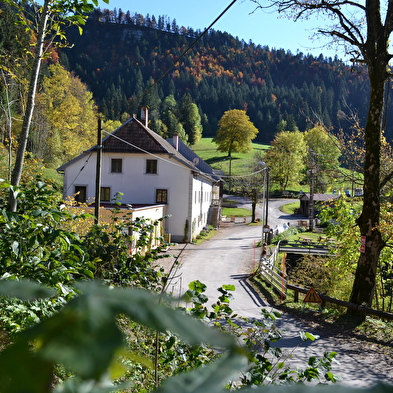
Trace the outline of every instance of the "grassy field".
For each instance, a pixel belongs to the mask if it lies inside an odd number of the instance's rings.
[[[300,208],[300,201],[298,200],[291,203],[281,206],[280,210],[287,214],[294,214],[295,210],[299,208]]]
[[[226,207],[222,208],[222,215],[228,217],[232,216],[239,217],[248,217],[252,215],[252,214],[251,210],[242,208],[229,208]]]
[[[256,152],[261,152],[263,154],[271,146],[262,144],[254,143],[252,144],[253,150],[248,153],[233,153],[231,163],[226,153],[218,152],[217,149],[217,145],[213,142],[213,138],[202,138],[196,145],[192,146],[192,150],[196,152],[201,158],[209,164],[212,168],[222,170],[225,175],[229,175],[229,168],[231,164],[231,175],[236,176],[249,173],[249,167],[253,161],[253,158]],[[343,193],[345,189],[351,190],[353,185],[349,182],[340,183],[337,178],[335,183],[328,186],[326,193],[332,193],[334,189],[339,190]],[[296,194],[301,190],[308,193],[310,189],[308,184],[303,184],[301,185],[294,186],[287,190],[295,194]],[[348,170],[342,169],[343,173],[347,172],[346,179],[350,178],[354,175]],[[274,184],[271,190],[274,191]]]
[[[200,142],[193,146],[192,149],[197,154],[213,168],[222,170],[225,174],[229,174],[230,161],[226,153],[218,152],[217,149],[217,145],[211,140],[214,138],[202,138]],[[270,147],[268,145],[254,143],[252,144],[253,150],[248,153],[232,153],[232,175],[239,175],[244,174],[247,170],[248,166],[252,163],[254,154],[259,151],[263,153]]]

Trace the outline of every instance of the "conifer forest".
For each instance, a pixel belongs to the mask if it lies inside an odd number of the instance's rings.
[[[159,120],[165,113],[165,98],[171,96],[179,103],[187,94],[198,107],[202,121],[204,137],[215,135],[218,121],[227,109],[245,109],[251,120],[259,130],[257,142],[269,143],[273,139],[277,125],[281,120],[285,120],[289,128],[296,125],[300,130],[305,130],[317,122],[335,130],[352,127],[348,119],[355,113],[363,122],[368,105],[368,80],[366,71],[360,67],[355,69],[336,58],[325,58],[322,54],[317,58],[301,52],[294,54],[284,49],[272,50],[267,46],[242,41],[225,32],[210,30],[171,68],[176,59],[200,36],[201,31],[180,27],[168,17],[125,13],[121,11],[96,10],[90,18],[81,37],[76,29],[69,35],[73,48],[61,50],[60,61],[68,70],[76,73],[92,92],[99,109],[107,118],[120,120],[124,114],[137,113],[139,104],[148,104],[151,109],[151,120]],[[389,140],[393,138],[393,126],[389,124],[385,134]],[[160,78],[159,82],[152,87],[150,86]]]

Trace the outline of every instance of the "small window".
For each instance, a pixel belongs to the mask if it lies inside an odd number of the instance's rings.
[[[111,173],[122,173],[122,159],[111,159]]]
[[[85,186],[75,186],[75,200],[80,203],[85,203],[86,201],[86,193],[87,187]]]
[[[146,160],[146,173],[149,174],[157,174],[157,160],[148,160],[150,159]]]
[[[156,203],[167,203],[168,197],[168,190],[166,189],[157,189],[156,192]]]
[[[110,201],[110,187],[101,187],[101,201],[108,202]]]

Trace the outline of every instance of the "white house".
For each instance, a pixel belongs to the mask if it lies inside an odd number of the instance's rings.
[[[171,240],[175,242],[190,241],[208,224],[214,224],[218,221],[219,207],[220,179],[215,174],[213,169],[175,136],[167,141],[147,127],[148,115],[146,108],[142,108],[142,121],[132,117],[102,141],[101,190],[101,205],[110,207],[111,202],[117,193],[122,193],[121,206],[128,209],[163,205],[165,214],[171,216],[164,221],[164,232],[171,234]],[[75,195],[79,202],[93,202],[95,198],[97,163],[97,145],[57,169],[64,174],[64,197]]]

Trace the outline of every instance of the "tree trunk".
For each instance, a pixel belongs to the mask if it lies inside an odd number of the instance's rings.
[[[256,222],[256,215],[257,197],[257,189],[253,188],[251,192],[251,197],[252,217],[252,221],[253,223]],[[262,221],[262,218],[261,219]]]
[[[371,307],[373,296],[375,291],[376,275],[380,253],[385,244],[382,238],[379,226],[380,220],[380,160],[382,119],[384,104],[384,90],[387,77],[385,60],[381,60],[375,67],[369,65],[370,87],[370,103],[367,122],[365,130],[365,144],[364,185],[363,207],[361,214],[357,220],[361,235],[365,237],[365,250],[360,255],[355,276],[351,295],[350,302]]]
[[[45,0],[38,28],[37,42],[35,56],[29,86],[26,108],[23,121],[21,133],[18,142],[18,148],[11,178],[11,186],[19,186],[22,173],[26,148],[35,104],[35,100],[42,59],[44,45],[45,35],[48,19],[49,0]],[[9,199],[9,210],[15,213],[17,206],[17,200],[14,196],[13,192],[10,192]]]

